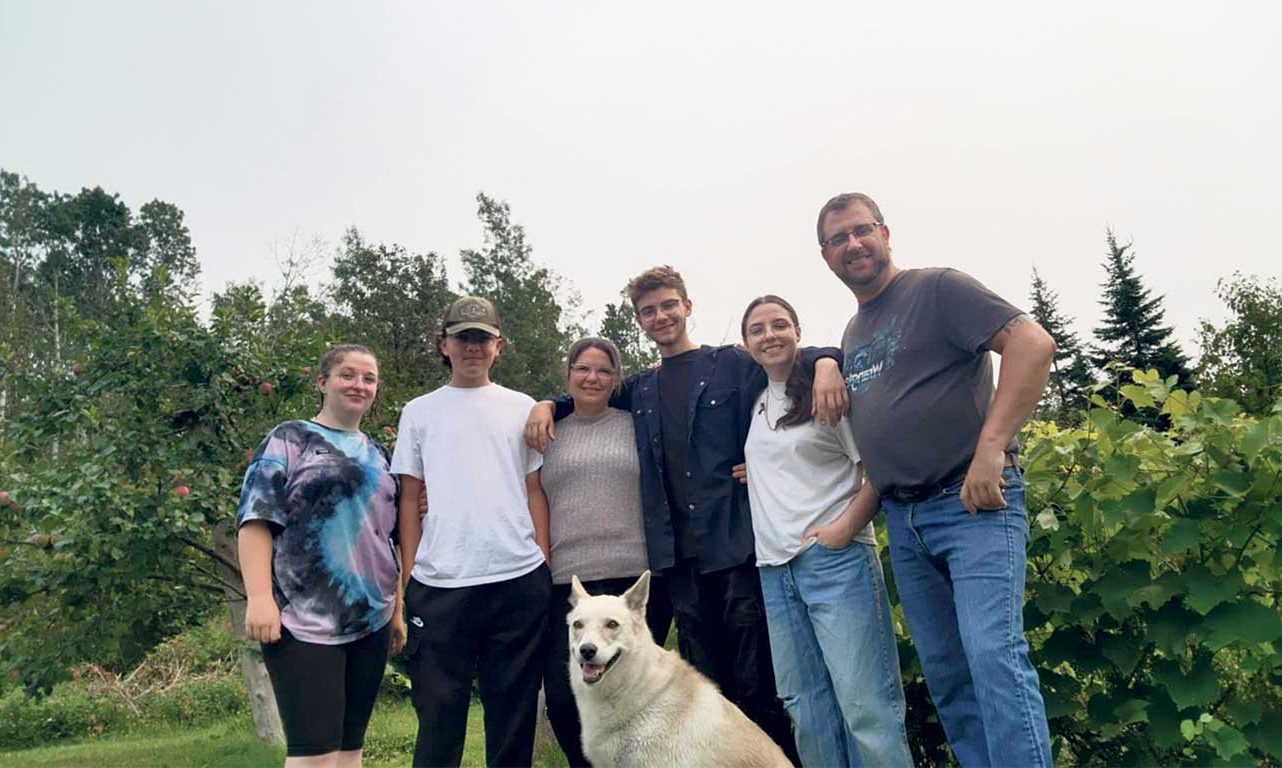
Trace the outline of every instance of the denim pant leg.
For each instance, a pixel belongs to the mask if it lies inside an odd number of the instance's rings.
[[[797,750],[804,766],[856,766],[842,724],[841,713],[805,605],[798,594],[792,571],[792,562],[777,566],[761,566],[759,570],[777,692],[793,724]]]
[[[1004,472],[1006,510],[982,511],[972,517],[961,508],[959,499],[945,497],[956,512],[950,537],[954,543],[948,554],[959,626],[984,723],[991,757],[1005,763],[1051,768],[1052,763],[1048,726],[1037,674],[1029,658],[1023,620],[1028,524],[1022,475],[1012,467]]]
[[[931,696],[953,753],[964,768],[989,765],[990,761],[984,726],[962,643],[954,602],[953,587],[946,564],[927,549],[911,520],[920,506],[883,499],[882,506],[885,511],[896,587]]]
[[[973,731],[963,722],[964,737],[956,741],[942,702],[952,693],[946,683],[937,688],[923,654],[923,669],[955,752],[963,765],[1014,764],[1032,766],[1051,766],[1050,739],[1036,673],[1030,662],[1023,627],[1023,592],[1026,567],[1027,526],[1022,477],[1018,469],[1010,468],[1004,474],[1007,509],[969,515],[961,505],[957,487],[917,505],[905,505],[900,521],[915,547],[938,567],[951,595],[952,628],[938,627],[941,634],[956,634],[947,655],[966,670],[965,717],[977,712],[982,720],[983,744],[976,744]],[[917,616],[927,634],[931,630],[929,617]],[[956,642],[962,647],[962,659],[955,658]],[[910,615],[915,639],[922,636]]]
[[[913,766],[904,723],[906,708],[887,592],[875,545],[855,542],[840,550],[830,550],[817,543],[791,561],[796,587],[809,612],[811,622],[846,728],[846,736],[854,745],[851,764],[859,763],[870,766]]]

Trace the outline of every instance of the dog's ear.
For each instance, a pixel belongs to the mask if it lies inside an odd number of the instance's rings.
[[[586,591],[583,586],[577,575],[572,575],[571,588],[571,592],[569,598],[569,602],[571,606],[576,606],[580,600],[591,596]]]
[[[624,593],[623,597],[628,608],[634,612],[644,613],[648,599],[651,571],[645,570],[633,586]]]

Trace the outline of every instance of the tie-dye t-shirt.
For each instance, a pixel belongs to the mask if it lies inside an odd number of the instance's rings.
[[[387,452],[366,434],[332,429],[314,422],[298,420],[280,424],[261,442],[245,475],[236,526],[252,520],[266,521],[273,534],[273,594],[281,612],[282,625],[301,641],[334,645],[353,641],[382,628],[393,615],[398,569],[390,537],[396,520],[397,481],[390,472]]]

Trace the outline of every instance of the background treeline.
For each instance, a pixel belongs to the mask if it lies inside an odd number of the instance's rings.
[[[72,194],[46,192],[14,173],[0,173],[0,672],[0,697],[38,696],[87,668],[124,676],[164,642],[242,603],[230,524],[248,454],[272,425],[315,408],[312,365],[327,344],[354,339],[371,345],[382,361],[383,407],[366,422],[367,431],[391,441],[400,405],[446,379],[430,337],[450,299],[464,291],[494,298],[512,340],[494,374],[498,382],[536,395],[562,388],[561,356],[571,340],[591,330],[616,339],[632,368],[654,362],[655,351],[638,332],[625,299],[605,307],[590,328],[571,285],[539,265],[506,203],[478,195],[481,248],[461,252],[462,281],[450,281],[442,256],[371,241],[353,228],[330,253],[311,245],[282,247],[278,285],[231,284],[213,295],[205,314],[191,291],[199,265],[180,209],[157,200],[136,209],[99,187]],[[1282,672],[1274,653],[1282,638],[1282,557],[1275,546],[1282,527],[1282,295],[1275,280],[1235,274],[1217,285],[1229,319],[1198,328],[1199,363],[1193,368],[1133,264],[1133,250],[1109,233],[1103,242],[1102,322],[1088,342],[1076,337],[1050,286],[1033,273],[1029,309],[1060,343],[1051,383],[1025,439],[1033,533],[1026,622],[1047,695],[1059,759],[1072,764],[1278,762],[1282,757]],[[901,642],[914,749],[922,762],[948,759],[909,641]],[[322,257],[330,272],[317,288],[300,277]],[[266,719],[271,699],[255,698],[254,712]]]

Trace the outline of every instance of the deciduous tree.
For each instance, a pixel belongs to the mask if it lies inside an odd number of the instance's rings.
[[[1264,416],[1270,413],[1282,394],[1282,292],[1276,278],[1263,279],[1253,275],[1234,274],[1233,278],[1217,282],[1217,294],[1230,310],[1231,316],[1221,327],[1203,320],[1198,331],[1201,354],[1199,377],[1205,393],[1236,400],[1249,415]]]
[[[495,380],[511,388],[526,392],[537,398],[564,389],[563,357],[578,330],[562,310],[561,299],[566,290],[560,278],[545,267],[535,263],[522,226],[512,222],[509,204],[482,194],[477,195],[478,213],[484,228],[484,246],[479,250],[463,250],[461,256],[466,277],[465,292],[493,300],[501,315],[506,346],[493,374]]]

